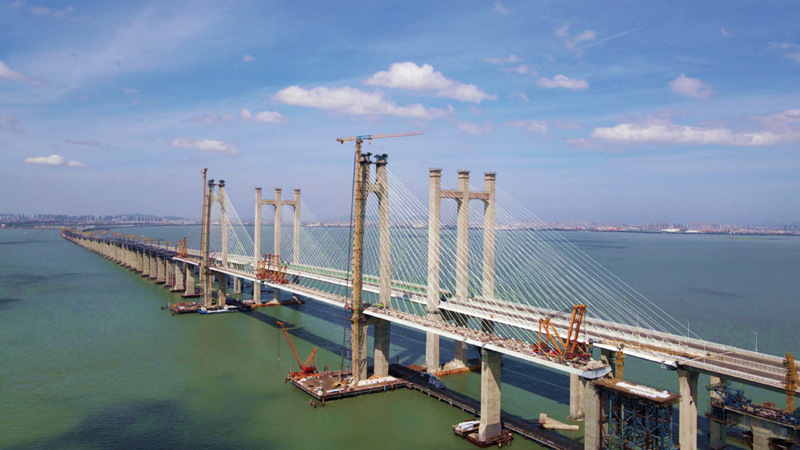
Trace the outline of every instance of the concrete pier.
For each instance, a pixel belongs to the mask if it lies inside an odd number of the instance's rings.
[[[601,401],[600,394],[591,381],[584,378],[579,378],[584,387],[585,406],[584,411],[585,422],[584,427],[584,450],[596,450],[600,448],[601,440]]]
[[[373,356],[374,366],[374,375],[381,377],[389,376],[389,358],[390,340],[391,322],[373,317],[372,321],[374,325],[374,352]]]
[[[150,275],[150,271],[155,268],[150,266],[150,257],[146,254],[142,259],[142,265],[139,269],[141,270],[143,278],[144,277],[149,277]]]
[[[679,443],[681,450],[697,450],[697,397],[698,373],[691,371],[679,369],[678,371],[680,392],[681,398],[680,400]]]
[[[184,264],[185,284],[185,291],[183,296],[187,297],[196,296],[197,294],[195,287],[194,267],[189,264]]]
[[[485,442],[500,436],[502,431],[501,416],[501,374],[502,354],[483,348],[481,354],[481,410],[479,432],[479,440]]]
[[[568,418],[571,420],[583,420],[585,416],[586,400],[586,388],[584,383],[578,374],[569,374],[570,384],[570,391],[569,414]]]
[[[173,264],[174,276],[174,280],[172,288],[172,291],[185,291],[185,280],[184,271],[183,267],[184,263],[177,261]]]
[[[156,257],[156,283],[161,284],[166,283],[166,260],[161,254]]]

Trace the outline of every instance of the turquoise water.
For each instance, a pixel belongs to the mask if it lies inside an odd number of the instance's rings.
[[[343,332],[343,312],[314,302],[294,307],[267,308],[250,314],[172,316],[160,308],[179,296],[59,237],[58,232],[46,230],[2,230],[0,238],[0,448],[222,448],[377,448],[471,448],[451,433],[449,426],[471,416],[415,392],[402,390],[329,403],[325,408],[309,408],[307,396],[281,380],[294,361],[275,319],[288,323],[301,356],[318,347],[318,365],[339,366]],[[796,320],[800,315],[796,277],[800,269],[800,238],[582,233],[566,233],[571,241],[702,337],[752,350],[757,332],[759,350],[770,354],[800,353]],[[562,420],[568,413],[568,377],[507,359],[503,371],[503,408],[531,419],[543,412]],[[391,357],[403,363],[422,362],[423,335],[396,326],[392,330]],[[630,380],[677,391],[677,376],[654,366],[629,359],[625,374]],[[447,386],[477,397],[480,383],[476,373],[446,377]],[[197,227],[138,228],[135,233],[175,240],[195,232]],[[756,401],[784,402],[782,396],[745,388]],[[514,448],[538,448],[532,443],[516,438]],[[450,344],[443,343],[443,359],[449,357]]]

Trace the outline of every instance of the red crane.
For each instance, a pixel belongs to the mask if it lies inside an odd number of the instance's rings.
[[[309,355],[305,362],[302,362],[294,346],[290,336],[285,326],[285,323],[280,321],[276,321],[283,331],[286,338],[300,368],[303,374],[313,374],[317,372],[316,361],[316,357],[317,348],[314,348]],[[313,365],[310,365],[312,358],[314,362]]]

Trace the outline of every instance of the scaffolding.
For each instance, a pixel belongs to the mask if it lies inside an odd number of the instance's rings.
[[[672,423],[673,405],[678,402],[680,396],[618,379],[600,381],[596,385],[600,391],[602,408],[601,425],[601,449],[675,449],[672,437]]]

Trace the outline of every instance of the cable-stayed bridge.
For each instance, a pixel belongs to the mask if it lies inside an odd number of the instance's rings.
[[[262,199],[261,188],[255,188],[255,226],[251,234],[227,197],[225,183],[204,182],[204,223],[201,250],[184,246],[171,248],[117,234],[90,235],[74,232],[65,236],[109,257],[154,274],[155,278],[194,295],[194,273],[199,266],[204,306],[225,305],[227,277],[253,284],[253,301],[260,304],[261,286],[287,292],[342,308],[353,313],[353,375],[356,381],[367,378],[366,328],[374,325],[374,373],[384,377],[388,372],[390,323],[426,332],[426,364],[429,370],[464,368],[468,345],[482,350],[482,391],[481,434],[490,437],[499,430],[501,354],[571,374],[571,416],[586,416],[587,449],[600,440],[599,421],[593,402],[597,396],[590,381],[623,369],[625,356],[639,358],[676,370],[681,381],[681,448],[696,448],[697,382],[699,373],[785,392],[788,384],[784,359],[708,341],[686,333],[683,325],[559,235],[543,227],[543,223],[495,185],[495,173],[484,174],[483,187],[470,186],[469,171],[460,171],[455,189],[442,189],[440,169],[429,172],[429,205],[424,205],[387,170],[386,156],[361,155],[358,159],[356,188],[355,229],[300,225],[302,203],[297,189],[291,199],[284,199],[279,188],[272,199]],[[261,241],[262,206],[273,206],[273,236],[270,256],[265,258]],[[442,365],[439,356],[439,337],[454,341],[455,359]],[[293,207],[292,228],[283,229],[282,209]],[[600,362],[590,358],[590,346],[602,349]],[[353,270],[357,259],[362,270]]]

